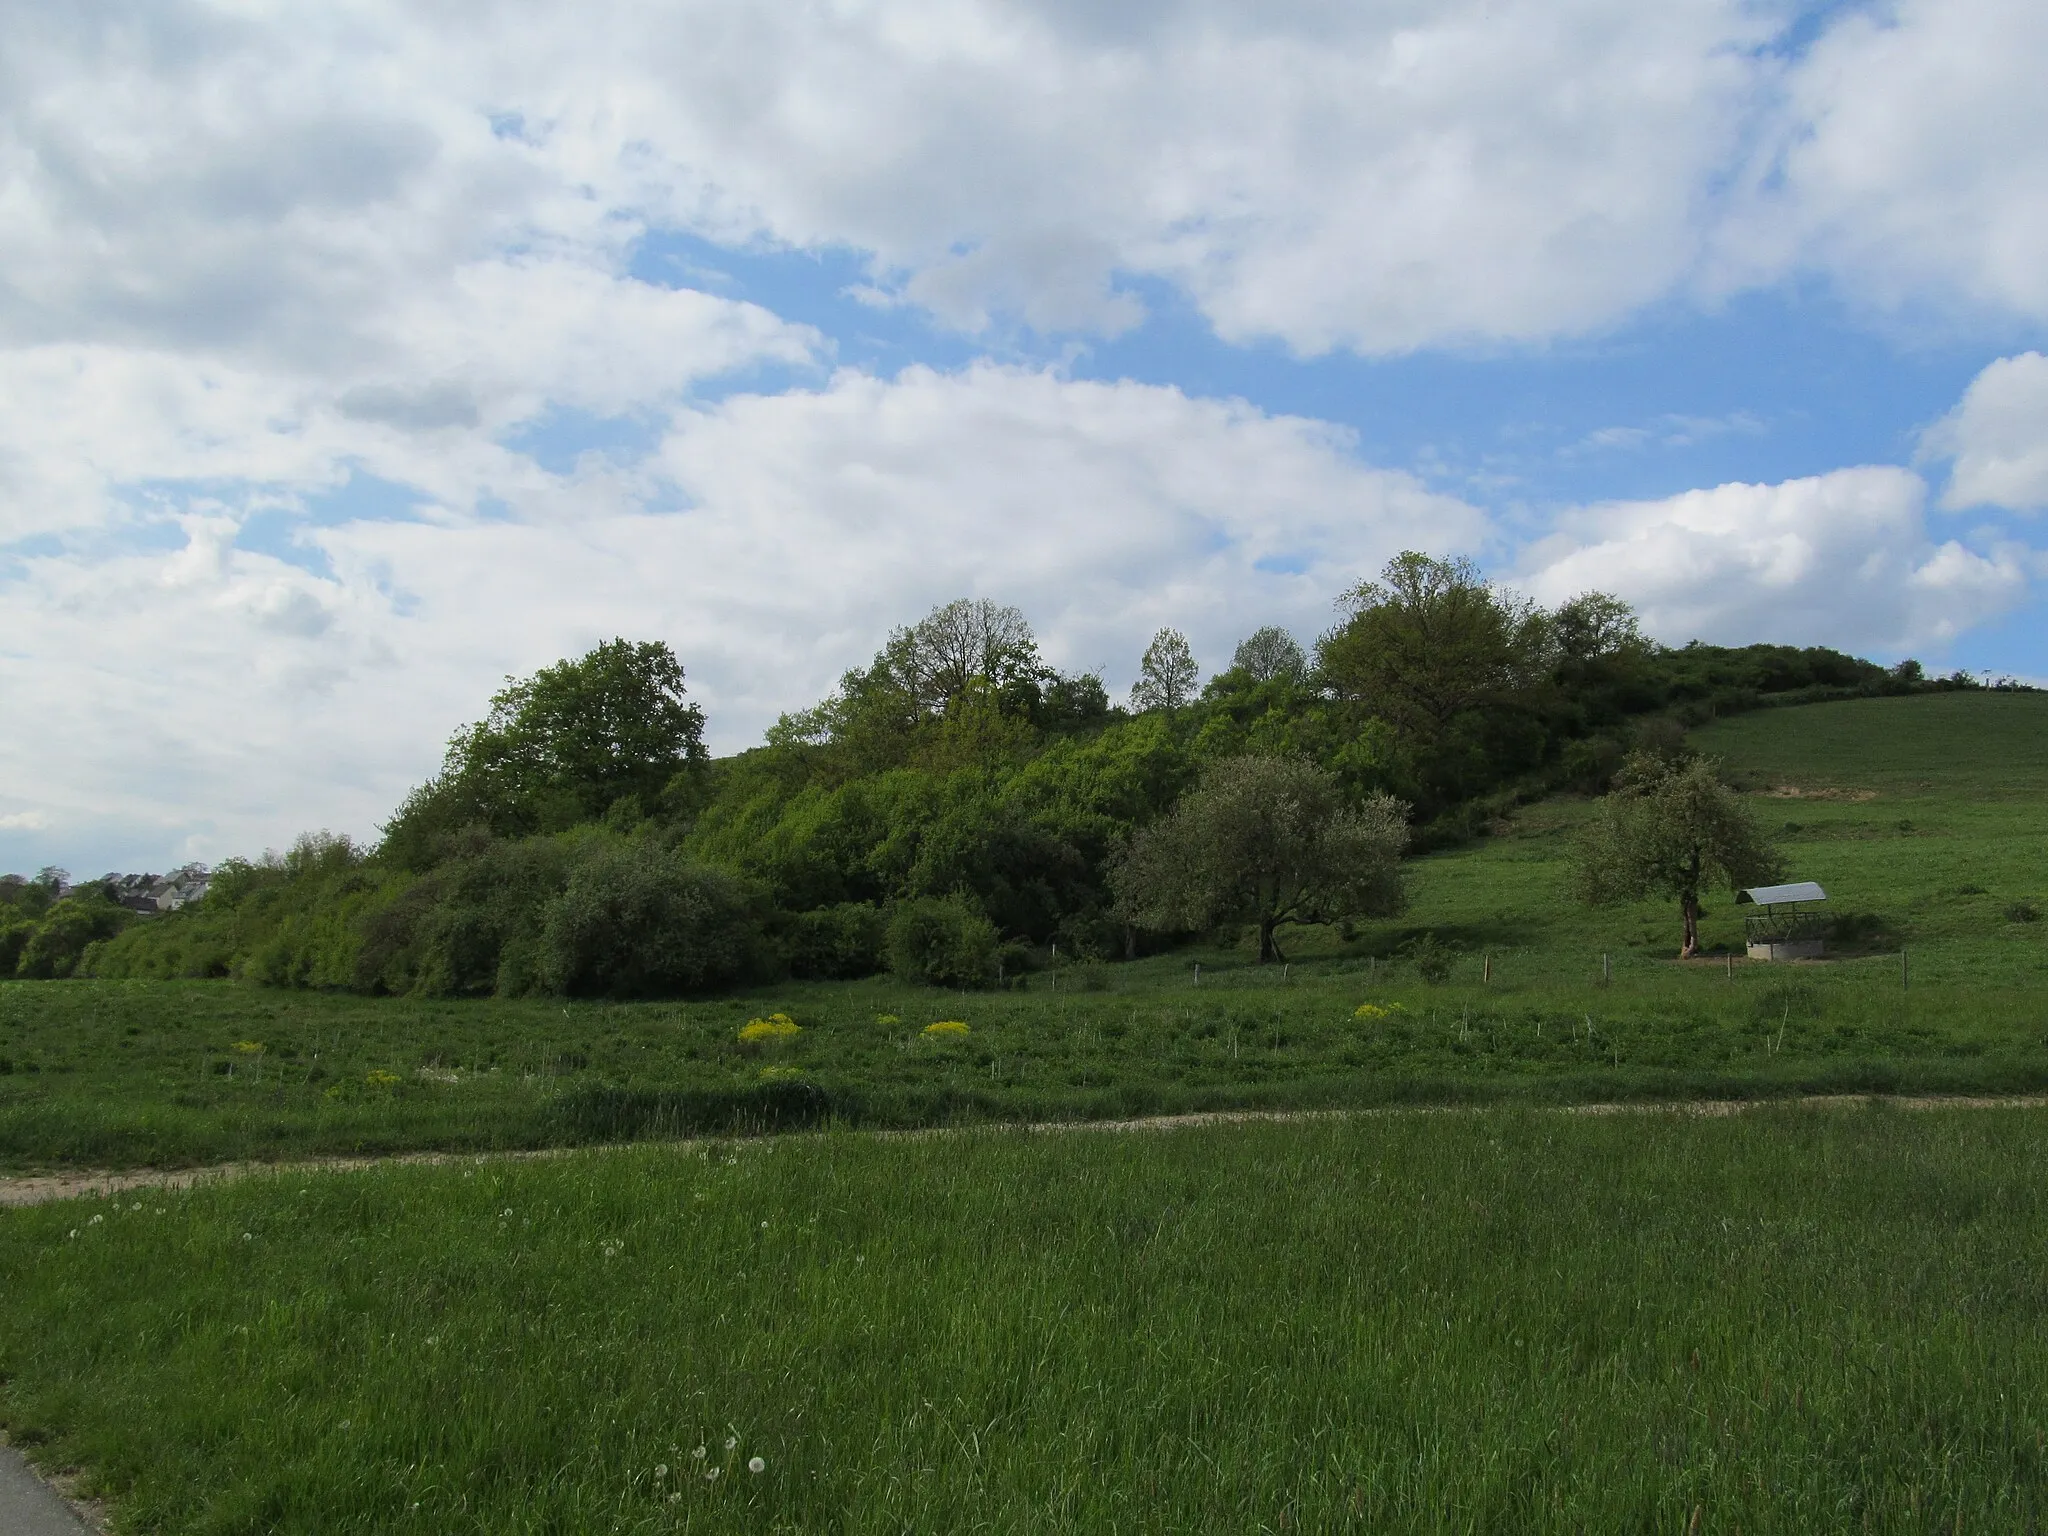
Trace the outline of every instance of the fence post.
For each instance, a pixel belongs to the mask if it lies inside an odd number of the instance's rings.
[[[1193,984],[1198,988],[1200,980],[1200,967],[1198,963],[1193,966]]]
[[[1602,975],[1602,981],[1603,985],[1611,984],[1611,959],[1608,953],[1603,953],[1601,957]]]
[[[1907,950],[1902,946],[1900,957],[1901,963],[1901,987],[1903,992],[1909,988],[1909,966]]]
[[[1491,972],[1491,961],[1490,952],[1483,956],[1482,982],[1490,984]]]

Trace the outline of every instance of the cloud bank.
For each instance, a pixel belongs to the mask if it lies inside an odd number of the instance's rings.
[[[2048,321],[2048,13],[2018,0],[1918,0],[1809,15],[1771,0],[1136,1],[1013,0],[442,6],[111,1],[7,8],[0,102],[0,714],[38,728],[0,733],[0,867],[53,858],[162,863],[260,846],[319,823],[367,833],[498,681],[615,633],[666,637],[683,653],[722,747],[742,745],[931,603],[972,592],[1023,604],[1062,664],[1121,673],[1156,624],[1188,628],[1209,660],[1261,622],[1322,629],[1335,593],[1403,546],[1476,555],[1551,597],[1598,585],[1632,598],[1666,639],[1781,637],[1891,650],[1933,644],[2021,599],[2030,558],[1990,530],[1930,532],[1919,477],[1880,466],[1577,509],[1481,506],[1364,456],[1333,424],[1153,384],[1085,382],[1031,362],[1019,339],[1128,336],[1166,296],[1226,341],[1301,356],[1536,349],[1769,285],[1816,283],[1866,314],[2000,335]],[[674,234],[729,250],[846,253],[868,298],[981,342],[984,360],[873,376],[842,367],[834,336],[720,289],[643,281],[640,252]],[[2048,506],[2048,364],[2032,352],[1987,367],[1926,448],[1951,463],[1942,508]],[[1762,429],[1741,412],[1596,433],[1587,451]]]
[[[1525,555],[1525,584],[1538,599],[1554,603],[1586,590],[1607,590],[1637,605],[1648,631],[1670,642],[1694,637],[1723,644],[1766,642],[1809,644],[1821,635],[1837,646],[1890,653],[1936,644],[2015,605],[2027,587],[2026,561],[2011,547],[1980,554],[1953,539],[1935,543],[1924,526],[1925,483],[1909,469],[1860,467],[1771,485],[1729,484],[1656,501],[1608,504],[1569,514]]]
[[[300,527],[291,559],[240,542],[282,495],[128,509],[129,529],[160,545],[85,558],[68,550],[24,557],[9,590],[16,637],[0,664],[9,706],[45,729],[0,738],[0,784],[15,786],[0,814],[40,817],[51,847],[94,826],[118,825],[141,846],[184,832],[178,856],[213,857],[312,820],[364,834],[438,761],[440,741],[480,709],[500,674],[530,670],[614,634],[668,639],[685,659],[720,750],[751,745],[778,711],[812,702],[881,644],[888,628],[964,592],[1023,605],[1056,663],[1126,681],[1151,630],[1172,621],[1215,663],[1258,621],[1320,629],[1340,588],[1406,546],[1476,551],[1487,529],[1479,509],[1358,460],[1340,429],[1150,385],[1077,383],[1042,370],[983,365],[953,374],[913,368],[892,382],[844,371],[820,387],[675,410],[652,449],[629,467],[589,460],[527,497],[514,520],[437,506],[430,514]],[[67,743],[66,773],[43,772],[44,741]],[[317,481],[339,467],[301,465]]]

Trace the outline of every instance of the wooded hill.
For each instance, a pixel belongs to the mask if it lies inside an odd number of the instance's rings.
[[[1490,585],[1470,565],[1405,553],[1345,596],[1338,623],[1308,651],[1279,629],[1258,630],[1205,685],[1184,638],[1161,630],[1126,706],[1112,703],[1099,676],[1063,674],[1045,664],[1023,614],[980,599],[956,601],[905,627],[815,708],[782,717],[759,748],[712,760],[681,664],[664,643],[616,640],[507,685],[481,721],[455,734],[440,773],[406,797],[374,846],[310,834],[282,857],[228,861],[199,906],[134,923],[85,890],[53,904],[19,881],[0,910],[0,975],[238,976],[274,984],[433,994],[668,995],[764,976],[852,977],[882,969],[944,985],[987,985],[1030,969],[1052,945],[1075,957],[1114,957],[1176,936],[1139,930],[1114,878],[1135,833],[1160,821],[1215,764],[1246,757],[1312,765],[1316,782],[1360,810],[1400,803],[1411,853],[1473,838],[1510,806],[1559,791],[1601,792],[1632,749],[1670,747],[1690,724],[1757,707],[1981,685],[1964,675],[1928,681],[1912,661],[1888,668],[1825,648],[1664,646],[1645,639],[1626,604],[1597,593],[1545,610]]]

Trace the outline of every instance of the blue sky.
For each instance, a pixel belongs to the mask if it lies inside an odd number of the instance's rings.
[[[1659,639],[1817,643],[1997,674],[2048,677],[2039,514],[2048,504],[2048,10],[2013,0],[1808,5],[1767,0],[1410,0],[874,1],[852,6],[456,4],[416,16],[351,2],[286,10],[133,0],[28,16],[1,47],[0,144],[17,168],[0,258],[0,717],[35,725],[0,734],[0,868],[153,868],[278,845],[313,827],[367,835],[502,680],[617,633],[674,644],[724,751],[819,696],[898,624],[963,593],[1021,605],[1053,660],[1126,684],[1152,630],[1173,623],[1212,666],[1263,623],[1315,636],[1341,593],[1403,547],[1464,556],[1544,602],[1595,586],[1629,599]]]

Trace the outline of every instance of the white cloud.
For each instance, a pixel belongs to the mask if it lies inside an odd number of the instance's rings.
[[[633,280],[632,251],[647,232],[872,253],[865,292],[961,329],[1118,332],[1141,318],[1140,279],[1177,285],[1226,340],[1278,339],[1301,352],[1537,342],[1608,326],[1649,302],[1819,270],[1872,303],[2048,317],[2042,10],[2010,0],[1907,0],[1883,16],[1845,10],[1802,60],[1774,59],[1778,0],[1379,0],[1364,6],[1313,0],[918,0],[450,5],[109,0],[104,6],[12,6],[0,70],[0,718],[37,720],[37,739],[0,732],[1,841],[116,827],[163,862],[261,844],[321,822],[365,832],[497,681],[615,632],[665,635],[685,653],[725,746],[820,692],[894,622],[965,590],[1023,603],[1066,665],[1125,667],[1152,626],[1178,622],[1213,659],[1262,619],[1319,629],[1335,589],[1403,545],[1476,551],[1487,531],[1475,509],[1363,464],[1337,429],[1164,389],[1077,383],[1029,368],[830,375],[831,341],[756,306]],[[1845,644],[1921,643],[2017,596],[2017,556],[1928,540],[1912,475],[1867,470],[1578,513],[1527,567],[1539,583],[1616,586],[1668,633],[1801,633]],[[2026,358],[1989,369],[1949,424],[1953,501],[2039,502]],[[555,473],[520,446],[561,416],[631,419],[653,448]],[[1612,428],[1584,446],[1672,445],[1751,425],[1664,417]],[[418,493],[411,521],[343,520],[351,477],[380,477]],[[704,402],[757,368],[794,369],[804,389]]]
[[[28,558],[7,590],[11,637],[0,659],[0,711],[39,729],[0,737],[0,798],[35,803],[57,834],[93,844],[90,862],[162,863],[276,844],[315,825],[365,834],[436,761],[448,731],[478,713],[497,682],[614,635],[668,639],[684,659],[721,750],[752,744],[778,711],[811,703],[879,645],[890,626],[964,592],[1024,606],[1055,662],[1128,680],[1150,631],[1169,621],[1187,630],[1211,667],[1258,622],[1289,622],[1307,639],[1330,621],[1335,593],[1404,546],[1476,550],[1485,525],[1475,508],[1359,462],[1342,430],[1152,386],[1076,383],[1045,372],[982,365],[953,375],[912,368],[893,383],[845,372],[821,388],[679,410],[657,450],[630,471],[597,465],[510,498],[514,522],[448,511],[429,521],[353,521],[303,532],[328,569],[320,575],[234,543],[249,506],[220,499],[162,516],[175,550],[83,548]],[[681,512],[646,511],[660,498],[682,500]]]
[[[1666,412],[1645,426],[1607,426],[1588,433],[1579,441],[1562,452],[1571,458],[1593,451],[1633,451],[1647,447],[1688,448],[1731,434],[1750,436],[1764,435],[1769,429],[1766,423],[1751,412],[1739,411],[1710,418]]]
[[[1478,0],[1350,6],[1181,1],[1111,8],[992,0],[888,0],[865,8],[612,5],[532,13],[480,67],[488,82],[471,88],[518,105],[537,126],[538,158],[617,185],[623,145],[643,146],[630,171],[649,214],[726,238],[758,234],[800,245],[843,242],[870,251],[907,296],[968,329],[1003,311],[1043,327],[1120,329],[1137,315],[1133,299],[1110,288],[1119,271],[1181,284],[1227,339],[1278,336],[1299,350],[1395,351],[1463,338],[1534,339],[1602,324],[1665,291],[1688,271],[1712,208],[1709,183],[1739,150],[1760,80],[1748,50],[1769,35],[1769,21],[1740,0],[1686,0],[1650,8],[1614,0]]]
[[[1991,325],[2048,318],[2048,96],[2040,88],[2048,53],[2048,9],[2034,0],[1897,0],[1884,6],[1847,6],[1785,78],[1781,111],[1760,142],[1755,197],[1726,233],[1727,277],[1746,284],[1802,268],[1828,273],[1861,301],[1886,308],[1973,318]]]
[[[2019,602],[2027,586],[2026,561],[2007,547],[1980,554],[1953,540],[1936,545],[1924,530],[1925,485],[1915,473],[1895,467],[1860,467],[1773,485],[1729,484],[1655,501],[1606,504],[1571,514],[1523,556],[1524,579],[1533,596],[1552,604],[1585,590],[1607,590],[1638,606],[1649,632],[1671,644],[1694,638],[1733,645],[1762,641],[1893,651],[1941,643]]]
[[[427,496],[459,507],[547,484],[531,459],[500,444],[505,433],[561,407],[603,417],[659,410],[702,380],[761,362],[808,364],[819,339],[753,305],[616,278],[591,267],[560,262],[490,260],[457,269],[430,295],[400,292],[374,316],[354,317],[362,344],[346,362],[319,368],[259,356],[100,342],[55,342],[0,351],[0,542],[102,523],[114,514],[117,488],[150,482],[237,481],[307,489],[336,486],[351,467],[418,487]]]
[[[1954,411],[1925,436],[1924,447],[1933,454],[1954,461],[1942,504],[1951,510],[1991,504],[2022,512],[2048,508],[2048,358],[2035,351],[1991,362],[1972,382]]]
[[[2031,0],[1919,0],[1840,11],[1796,60],[1771,51],[1798,9],[1788,0],[1385,0],[1369,5],[1170,0],[1106,7],[1051,0],[878,0],[861,6],[624,0],[404,7],[364,0],[319,8],[131,0],[105,7],[16,7],[0,72],[0,338],[203,350],[305,369],[372,369],[393,341],[392,321],[454,300],[454,275],[511,253],[611,272],[646,228],[873,253],[874,285],[970,331],[1013,317],[1044,329],[1118,332],[1142,314],[1120,273],[1180,285],[1225,339],[1380,352],[1468,342],[1530,342],[1599,329],[1662,297],[1821,270],[1873,302],[2048,317],[2048,102],[2034,86],[2048,57],[2048,12]]]

